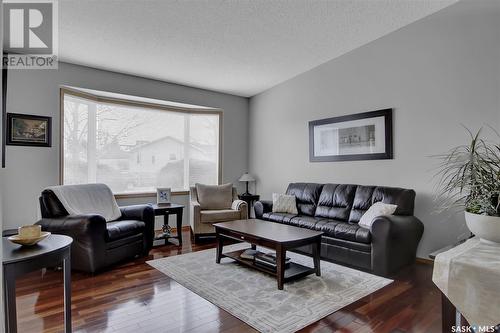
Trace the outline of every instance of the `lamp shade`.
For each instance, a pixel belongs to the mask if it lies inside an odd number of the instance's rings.
[[[239,179],[239,181],[244,182],[256,181],[254,180],[256,179],[252,176],[247,172],[248,173],[244,173]]]

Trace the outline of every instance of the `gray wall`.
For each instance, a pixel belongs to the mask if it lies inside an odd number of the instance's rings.
[[[67,85],[165,100],[220,108],[224,110],[223,141],[223,181],[237,184],[237,180],[247,168],[248,146],[248,99],[199,89],[110,72],[60,62],[58,70],[10,70],[7,103],[8,112],[44,115],[53,117],[52,148],[19,147],[7,146],[7,165],[4,181],[4,229],[34,223],[39,215],[38,197],[43,188],[59,183],[59,89],[61,85]],[[142,199],[125,200],[121,203],[153,202],[157,198],[140,198]],[[187,204],[187,196],[176,196],[173,200],[179,203]],[[188,223],[187,214],[184,215],[184,222]]]
[[[252,98],[250,102],[250,138],[249,163],[250,171],[258,176],[258,192],[269,199],[272,192],[283,192],[289,182],[296,181],[371,184],[413,188],[417,191],[416,214],[425,224],[425,233],[418,252],[419,257],[426,257],[429,252],[451,243],[467,231],[462,214],[434,214],[432,169],[435,162],[429,156],[466,142],[467,138],[461,123],[475,130],[486,124],[497,125],[499,117],[500,65],[500,1],[466,1],[454,5],[296,77]],[[379,109],[394,108],[394,160],[344,162],[310,163],[308,159],[308,121],[318,119]]]
[[[0,230],[3,230],[3,198],[4,188],[3,183],[4,173],[4,169],[2,169],[0,164]],[[0,24],[0,53],[3,59],[3,24]],[[1,293],[0,294],[0,313],[4,314],[3,307],[3,283],[0,289]],[[0,319],[0,333],[5,331],[3,316],[1,321]],[[0,1],[0,15],[3,21],[3,3],[4,2]],[[4,138],[2,130],[2,126],[0,126],[0,145]],[[2,98],[2,94],[0,93],[0,112],[1,112]],[[0,273],[0,278],[3,282],[3,269]],[[3,249],[0,249],[0,259],[3,255]],[[2,83],[0,78],[0,91],[2,91]],[[0,65],[0,69],[2,68]]]

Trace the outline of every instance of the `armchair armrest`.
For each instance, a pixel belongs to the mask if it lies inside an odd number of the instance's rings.
[[[197,228],[200,223],[200,215],[201,207],[198,201],[192,199],[190,200],[189,211],[189,215],[190,225],[193,232],[197,232],[196,231]]]
[[[120,207],[120,209],[122,216],[119,220],[138,220],[146,222],[154,221],[154,210],[151,205],[146,204],[144,205],[138,205],[124,206]]]
[[[101,215],[91,214],[87,214],[83,215],[71,215],[55,218],[43,218],[35,223],[42,226],[42,230],[49,231],[56,234],[64,234],[72,237],[90,234],[100,234],[103,238],[106,230],[106,221]]]
[[[260,201],[256,201],[254,205],[255,214],[256,218],[261,219],[264,213],[272,212],[273,202],[269,200],[262,200]]]
[[[422,222],[414,216],[385,215],[374,218],[371,230],[372,236],[372,268],[375,274],[379,275],[388,276],[404,266],[414,263],[416,256],[416,251],[424,230],[424,226]]]
[[[240,211],[240,218],[243,219],[247,219],[248,217],[248,207],[246,202],[238,199],[239,200],[234,200],[232,204],[231,209]]]
[[[69,216],[71,215],[55,218],[43,218],[35,224],[41,225],[42,229],[53,233],[66,235],[72,237],[74,241],[71,246],[72,265],[74,269],[94,272],[105,265],[105,259],[102,255],[105,251],[105,239],[107,232],[105,218],[99,215],[89,214]]]
[[[155,234],[154,228],[155,222],[155,214],[152,205],[135,205],[119,207],[122,215],[120,220],[137,220],[142,221],[146,224],[145,239],[145,253],[148,253],[152,247]]]

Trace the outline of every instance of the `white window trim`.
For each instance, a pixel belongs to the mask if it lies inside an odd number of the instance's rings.
[[[221,185],[223,172],[223,110],[219,108],[206,107],[147,98],[92,90],[65,86],[60,87],[60,124],[59,175],[59,184],[63,186],[64,174],[64,101],[66,95],[83,98],[96,102],[145,108],[175,112],[198,114],[215,114],[219,116],[218,162],[218,176],[217,183]],[[126,194],[118,193],[114,194],[116,198],[130,198],[151,197],[156,196],[156,192],[135,192]],[[186,195],[190,193],[187,189],[180,191],[173,191],[171,195]]]

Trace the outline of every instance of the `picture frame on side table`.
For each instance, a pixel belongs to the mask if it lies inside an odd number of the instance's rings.
[[[51,117],[34,115],[11,113],[7,113],[6,143],[7,145],[26,146],[51,147]]]
[[[350,161],[359,160],[392,159],[393,155],[392,120],[392,109],[383,109],[379,110],[312,121],[309,122],[309,152],[310,162]]]
[[[165,204],[170,204],[171,202],[171,188],[157,188],[157,203],[158,205]]]

